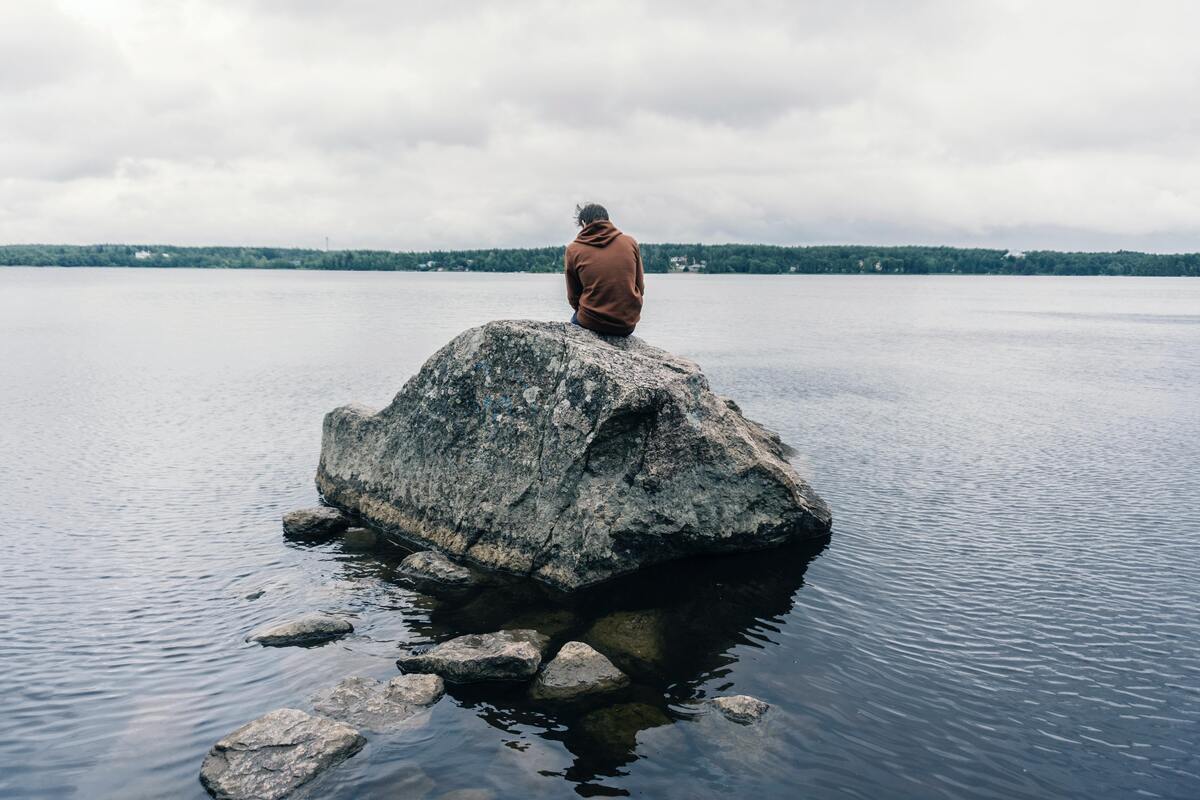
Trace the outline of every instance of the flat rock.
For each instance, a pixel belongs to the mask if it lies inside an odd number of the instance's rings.
[[[439,676],[426,674],[408,674],[396,677],[386,683],[367,677],[349,677],[334,686],[319,693],[312,698],[313,707],[318,714],[344,722],[362,730],[381,732],[393,729],[406,720],[438,702],[444,694],[444,682]]]
[[[340,533],[349,527],[349,521],[345,515],[337,509],[325,506],[291,511],[283,516],[282,521],[285,534],[297,537],[319,537],[330,536]]]
[[[731,721],[741,724],[751,724],[761,719],[766,712],[770,709],[770,705],[749,695],[720,696],[709,700],[707,704]]]
[[[274,800],[285,797],[320,774],[358,752],[367,741],[357,730],[343,723],[310,715],[300,710],[285,708],[273,711],[237,729],[217,742],[204,760],[200,773],[200,781],[210,794],[219,800]]]
[[[396,664],[405,673],[434,673],[451,682],[462,683],[497,680],[523,680],[533,677],[539,668],[548,639],[535,631],[520,629],[481,634],[469,634],[446,641],[422,653],[401,657]]]
[[[265,646],[281,646],[314,644],[338,638],[353,631],[353,626],[347,619],[321,614],[309,614],[297,619],[269,626],[258,630],[247,636],[246,641],[259,643]]]
[[[629,678],[612,664],[606,657],[583,642],[573,641],[566,643],[538,675],[531,689],[531,696],[537,699],[552,700],[568,700],[591,694],[616,690],[629,685]]]
[[[701,554],[754,550],[827,535],[832,521],[828,507],[792,468],[780,437],[742,416],[736,405],[713,393],[699,366],[633,338],[605,337],[571,324],[500,320],[464,332],[436,353],[381,412],[353,404],[332,411],[325,417],[317,486],[326,501],[389,531],[460,560],[538,578],[561,589],[574,589],[658,562]]]
[[[666,648],[665,639],[667,626],[662,613],[654,609],[615,612],[598,619],[584,635],[585,640],[624,668],[637,672],[653,672],[661,669],[666,661]]]
[[[399,574],[419,584],[431,584],[455,588],[464,588],[477,583],[476,575],[469,569],[454,563],[441,553],[434,551],[421,551],[410,555],[403,560],[398,569]]]

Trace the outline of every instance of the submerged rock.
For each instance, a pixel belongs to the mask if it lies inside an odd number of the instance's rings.
[[[573,641],[565,644],[539,674],[530,692],[535,699],[554,700],[568,700],[591,694],[616,690],[629,685],[629,678],[612,664],[606,657],[583,642]]]
[[[362,527],[352,527],[345,530],[342,534],[342,538],[344,545],[350,548],[355,548],[368,549],[374,547],[378,542],[378,537],[376,532],[368,528]]]
[[[362,730],[382,732],[393,728],[423,710],[437,703],[444,694],[444,682],[439,676],[425,674],[401,675],[386,683],[367,677],[348,677],[333,687],[319,693],[312,698],[313,707],[317,713],[352,725]]]
[[[437,674],[451,682],[464,683],[497,680],[525,680],[536,674],[548,641],[546,637],[532,630],[507,630],[494,633],[464,635],[439,644],[425,652],[402,657],[397,662],[398,668],[407,673],[417,672]]]
[[[423,584],[456,588],[465,588],[477,583],[477,578],[471,570],[456,564],[440,553],[433,551],[421,551],[410,555],[403,560],[398,569],[398,574],[411,580],[419,585]]]
[[[503,320],[464,332],[435,354],[380,413],[352,404],[326,415],[317,485],[326,501],[407,538],[474,563],[532,576],[569,590],[659,562],[697,554],[759,549],[828,534],[831,518],[827,506],[787,463],[785,447],[776,435],[742,416],[735,405],[714,394],[697,365],[633,338],[603,337],[574,325]]]
[[[708,701],[708,705],[720,712],[726,719],[742,724],[751,724],[761,719],[766,712],[770,709],[770,705],[758,699],[748,695],[735,695],[714,698]]]
[[[314,644],[338,638],[353,631],[353,626],[347,619],[321,614],[309,614],[297,619],[273,625],[258,630],[247,636],[246,641],[259,643],[265,646],[280,646]]]
[[[282,521],[284,532],[289,536],[309,538],[335,535],[347,529],[350,523],[346,516],[337,509],[325,506],[293,511],[284,515]]]
[[[210,794],[219,800],[276,800],[287,796],[319,774],[358,752],[366,741],[360,733],[346,724],[310,715],[295,709],[284,708],[269,713],[237,729],[217,742],[204,760],[200,773],[200,781]]]
[[[583,637],[588,642],[624,668],[636,672],[653,672],[661,670],[666,660],[665,638],[667,626],[662,611],[655,609],[646,610],[614,612],[596,621]]]
[[[659,708],[643,703],[634,702],[606,707],[586,714],[579,722],[580,732],[609,757],[635,750],[638,733],[647,729],[671,724],[671,719]]]

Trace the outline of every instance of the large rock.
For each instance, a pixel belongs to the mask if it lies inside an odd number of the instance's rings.
[[[788,464],[780,438],[742,416],[735,404],[714,394],[698,366],[637,339],[603,337],[574,325],[503,320],[464,332],[435,354],[381,412],[354,405],[338,408],[325,417],[317,486],[326,501],[415,542],[479,564],[533,576],[565,589],[583,586],[657,562],[693,555],[764,548],[828,534],[831,518],[827,506]]]
[[[414,715],[438,702],[444,694],[443,680],[435,675],[412,674],[398,676],[387,683],[364,677],[349,677],[334,686],[319,693],[312,698],[314,710],[319,714],[350,724],[361,730],[380,732],[391,730]]]
[[[584,643],[575,640],[565,644],[539,674],[531,690],[531,694],[535,699],[552,700],[570,700],[596,693],[616,690],[629,685],[629,678],[617,668],[603,655]]]
[[[401,657],[396,663],[403,672],[433,673],[453,682],[462,683],[497,680],[526,680],[536,674],[548,641],[547,637],[532,630],[507,630],[494,633],[463,635],[442,643],[422,653]]]
[[[353,626],[347,619],[319,614],[309,614],[297,619],[272,625],[258,630],[247,636],[246,641],[258,643],[267,646],[283,646],[315,644],[338,638],[353,631]]]
[[[338,764],[360,750],[367,741],[356,730],[343,723],[310,715],[295,709],[284,708],[269,713],[237,729],[217,742],[204,760],[199,779],[212,796],[221,800],[274,800],[285,797],[324,771]]]
[[[350,523],[343,513],[334,508],[323,506],[289,512],[282,517],[283,531],[290,536],[307,538],[331,536],[347,529]]]

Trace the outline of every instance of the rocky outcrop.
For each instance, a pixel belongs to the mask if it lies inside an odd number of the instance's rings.
[[[459,589],[466,588],[477,583],[477,578],[471,570],[454,563],[442,554],[435,551],[421,551],[410,555],[402,561],[397,571],[399,575],[420,586],[442,587]]]
[[[246,641],[257,643],[267,646],[283,646],[316,644],[338,638],[353,631],[353,626],[347,619],[319,614],[309,614],[297,619],[272,625],[258,630],[247,636]]]
[[[217,742],[204,760],[200,773],[201,782],[211,795],[219,800],[274,800],[285,797],[323,772],[359,751],[367,741],[354,728],[342,723],[310,715],[295,709],[284,708],[269,713],[237,729]]]
[[[290,536],[302,538],[312,538],[332,536],[346,530],[351,522],[337,509],[325,506],[293,511],[284,515],[282,521],[284,532]]]
[[[758,699],[748,695],[735,695],[713,698],[707,704],[731,721],[741,724],[750,724],[758,721],[770,709],[770,705]]]
[[[543,700],[571,700],[587,695],[616,690],[629,685],[629,678],[612,664],[606,657],[583,642],[572,641],[566,643],[538,675],[530,691],[532,698]]]
[[[758,549],[828,534],[831,517],[826,505],[788,464],[780,438],[742,415],[735,404],[714,394],[697,365],[633,338],[602,337],[574,325],[507,320],[466,331],[434,355],[381,412],[352,404],[326,415],[317,485],[326,501],[408,540],[478,564],[532,576],[564,589],[580,587],[657,562],[698,554]]]
[[[407,673],[434,673],[451,682],[462,683],[499,680],[523,680],[534,677],[539,667],[549,639],[535,631],[518,629],[493,633],[464,635],[439,644],[425,652],[401,657],[397,662],[398,668]]]
[[[444,682],[439,676],[424,674],[411,674],[396,677],[386,683],[367,677],[349,677],[329,689],[322,691],[312,698],[313,707],[318,714],[347,723],[361,730],[383,732],[394,729],[401,723],[439,701],[444,694]]]

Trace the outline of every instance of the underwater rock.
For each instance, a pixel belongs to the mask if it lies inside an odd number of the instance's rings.
[[[634,702],[605,707],[586,714],[579,722],[580,732],[608,756],[618,755],[635,750],[637,736],[642,730],[671,724],[671,719],[659,708],[647,704]]]
[[[477,577],[471,570],[456,564],[439,552],[427,550],[411,554],[402,561],[397,571],[399,575],[407,578],[420,585],[444,586],[448,588],[464,588],[477,583]]]
[[[615,612],[597,620],[582,638],[623,668],[636,672],[652,672],[661,670],[666,660],[665,636],[667,627],[662,611],[655,609],[648,610]]]
[[[367,549],[374,547],[378,542],[378,536],[376,532],[368,528],[362,527],[353,527],[345,530],[342,534],[342,538],[344,545],[350,548]]]
[[[293,511],[284,515],[282,521],[284,532],[289,536],[305,538],[332,536],[348,528],[350,523],[346,516],[337,509],[325,506]]]
[[[713,393],[698,365],[633,338],[604,337],[572,324],[501,320],[466,331],[433,355],[382,412],[351,404],[330,412],[325,418],[317,486],[325,501],[406,539],[470,562],[535,578],[571,590],[659,562],[700,554],[754,550],[827,535],[832,520],[828,507],[786,461],[787,450],[778,436],[742,416],[736,405]]]
[[[318,714],[344,722],[362,730],[381,732],[390,730],[421,711],[437,703],[444,694],[444,682],[439,676],[424,674],[405,674],[397,677],[386,683],[367,677],[349,677],[334,686],[319,693],[312,698],[313,707]]]
[[[585,695],[616,690],[629,685],[629,678],[612,664],[606,657],[583,642],[573,641],[566,643],[538,675],[530,691],[532,698],[546,700],[569,700]]]
[[[286,708],[273,711],[241,727],[219,740],[208,753],[201,767],[200,780],[207,791],[218,800],[275,800],[285,797],[326,770],[340,763],[360,750],[367,741],[360,733],[346,724],[310,715],[300,710]]]
[[[459,683],[499,680],[524,680],[532,677],[538,670],[548,639],[535,631],[517,629],[484,634],[471,634],[460,636],[437,645],[425,652],[401,657],[396,663],[404,673],[434,673],[449,681]]]
[[[726,719],[741,724],[750,724],[759,720],[770,709],[770,705],[758,699],[748,695],[733,695],[713,698],[706,703],[722,714]]]
[[[246,637],[246,642],[253,642],[268,646],[308,645],[335,639],[353,631],[353,626],[347,619],[320,614],[309,614],[297,619],[273,625],[257,630]]]

